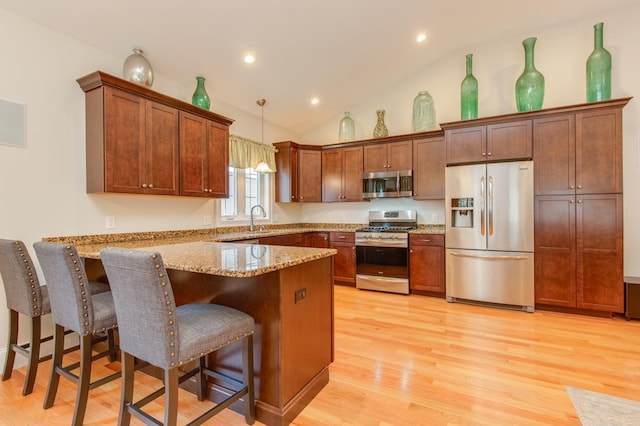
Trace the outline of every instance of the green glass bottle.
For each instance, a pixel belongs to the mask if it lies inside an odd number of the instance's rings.
[[[534,49],[537,38],[533,37],[524,40],[522,43],[525,50],[525,67],[523,72],[517,80],[515,87],[517,107],[519,112],[526,111],[538,110],[542,108],[544,98],[545,82],[544,76],[535,68],[534,61]]]
[[[206,91],[204,84],[205,78],[201,76],[196,77],[197,82],[197,86],[195,91],[192,97],[192,105],[197,106],[206,110],[209,110],[210,106],[210,99]]]
[[[611,98],[611,54],[603,46],[603,23],[598,23],[594,25],[594,50],[587,59],[586,67],[587,102],[593,102],[607,100]]]
[[[466,75],[461,84],[461,120],[474,119],[478,117],[478,80],[473,76],[472,69],[472,54],[466,54]]]

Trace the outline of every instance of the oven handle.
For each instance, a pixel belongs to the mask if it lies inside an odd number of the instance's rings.
[[[364,241],[356,241],[355,244],[356,247],[380,247],[401,248],[408,248],[407,240],[366,240]]]

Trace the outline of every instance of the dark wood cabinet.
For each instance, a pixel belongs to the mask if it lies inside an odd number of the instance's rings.
[[[479,162],[529,159],[533,157],[532,148],[532,120],[519,120],[475,126],[465,126],[458,123],[458,126],[449,128],[445,127],[446,155],[446,161],[447,165],[472,163]]]
[[[329,239],[329,232],[324,232],[311,232],[304,234],[304,247],[321,248],[329,248],[330,244]]]
[[[349,148],[340,148],[330,149],[322,151],[322,202],[362,201],[363,147],[351,147]]]
[[[301,202],[322,202],[321,167],[321,152],[317,150],[300,149],[298,153],[299,170],[298,177],[299,181],[298,185],[299,195],[298,200]]]
[[[624,312],[622,182],[622,109],[629,99],[583,105],[578,110],[533,119],[533,128],[535,183],[535,304],[611,312]]]
[[[356,265],[355,250],[355,232],[330,232],[330,248],[337,249],[337,254],[333,257],[334,279],[334,284],[340,284],[344,285],[355,286]]]
[[[374,172],[408,170],[412,168],[412,141],[403,141],[399,142],[385,143],[365,145],[363,153],[363,172],[367,173]]]
[[[89,127],[104,128],[104,134],[91,133],[96,139],[87,140],[87,192],[112,192],[169,195],[179,195],[178,166],[178,110],[164,105],[153,102],[112,87],[103,87],[97,95],[104,100],[104,109],[100,111],[87,111],[87,131],[89,137]]]
[[[196,115],[184,112],[180,112],[180,194],[188,196],[209,197],[228,197],[229,136],[228,127]]]
[[[296,233],[294,234],[288,234],[282,235],[281,240],[281,245],[288,246],[290,246],[303,247],[305,243],[304,234],[302,233]]]
[[[445,292],[445,258],[444,235],[430,234],[411,234],[409,237],[409,277],[410,289],[412,293],[435,295],[444,296]]]
[[[276,183],[275,191],[276,195],[276,202],[322,202],[321,177],[321,158],[320,147],[303,146],[290,141],[273,144],[277,148],[276,159],[277,172],[275,177]]]
[[[98,71],[76,80],[85,93],[86,113],[86,138],[87,192],[109,192],[166,195],[197,195],[193,191],[199,174],[207,185],[201,188],[213,189],[205,196],[226,196],[226,176],[228,165],[228,126],[234,121],[227,118],[151,90],[143,86]],[[204,148],[221,150],[213,155],[209,152],[197,170],[190,170],[197,152],[202,156]],[[203,128],[199,125],[194,126],[180,117],[184,113],[202,118],[209,123]],[[206,135],[213,135],[212,127],[216,129],[216,136],[208,139]],[[185,154],[185,164],[181,163],[181,152]],[[180,193],[183,184],[186,190],[185,194]],[[185,182],[181,182],[181,176],[185,177]],[[180,140],[181,135],[185,137],[185,141]]]
[[[624,312],[622,194],[593,194],[591,195],[561,195],[537,196],[535,205],[535,296],[537,304],[613,312]]]
[[[420,200],[445,199],[445,184],[444,180],[445,172],[445,146],[443,137],[433,137],[429,138],[413,140],[413,199]]]
[[[283,239],[281,235],[278,235],[274,236],[268,236],[260,237],[258,240],[259,244],[266,245],[284,245],[283,243]]]

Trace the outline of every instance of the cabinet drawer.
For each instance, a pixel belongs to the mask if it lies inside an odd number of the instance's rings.
[[[444,235],[438,234],[410,234],[409,239],[410,246],[435,246],[444,247]]]
[[[353,232],[330,232],[330,241],[333,242],[355,242],[355,233]]]

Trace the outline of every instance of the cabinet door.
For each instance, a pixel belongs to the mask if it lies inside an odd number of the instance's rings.
[[[613,312],[624,312],[623,242],[623,222],[622,194],[599,194],[597,195],[578,195],[576,204],[577,214],[577,307]]]
[[[282,235],[281,240],[281,244],[285,246],[295,246],[300,247],[304,246],[304,234],[300,233],[295,233],[297,234],[292,234]]]
[[[576,193],[581,194],[608,193],[622,193],[622,112],[620,108],[612,108],[593,112],[576,114]]]
[[[460,164],[486,161],[486,126],[477,126],[473,127],[450,130],[445,132],[446,154],[446,158],[447,164]]]
[[[227,197],[229,193],[228,187],[229,185],[228,179],[229,175],[228,171],[229,163],[229,133],[228,126],[223,125],[210,120],[206,120],[207,126],[207,154],[205,162],[207,169],[207,191],[209,196],[218,197]]]
[[[104,115],[105,149],[104,191],[109,192],[134,193],[145,193],[146,189],[141,186],[146,182],[145,131],[145,123],[146,107],[144,99],[110,87],[104,87],[105,104]]]
[[[305,247],[322,248],[329,248],[329,232],[311,232],[305,234],[304,243]]]
[[[445,199],[444,189],[445,190],[444,180],[445,174],[445,148],[444,139],[440,137],[423,139],[413,141],[413,194],[415,200]]]
[[[329,247],[337,250],[337,254],[333,258],[334,264],[334,283],[345,283],[355,285],[355,272],[356,268],[355,261],[355,247],[353,242],[331,242]]]
[[[162,195],[179,195],[179,164],[178,131],[179,114],[177,109],[150,101],[146,101],[146,177],[147,193]]]
[[[286,203],[298,201],[298,147],[288,146],[284,144],[276,144],[277,150],[275,157],[277,170],[275,177],[275,190],[276,202],[281,202]]]
[[[304,150],[300,149],[298,153],[299,169],[299,201],[304,202],[320,202],[322,199],[321,166],[321,151]]]
[[[445,294],[445,271],[444,248],[444,236],[440,235],[410,235],[410,241],[409,264],[410,277],[409,279],[411,291],[423,291]]]
[[[534,260],[535,264],[535,303],[569,307],[576,307],[576,218],[575,199],[573,195],[563,196],[535,196]]]
[[[266,245],[283,245],[283,237],[279,235],[277,236],[271,236],[263,237],[259,238],[259,244]]]
[[[387,144],[387,153],[388,157],[387,162],[389,166],[387,170],[391,171],[406,170],[412,169],[412,141],[406,141]]]
[[[573,114],[533,120],[534,170],[534,189],[536,195],[550,195],[575,194],[575,120]]]
[[[343,160],[342,173],[343,177],[342,182],[342,201],[362,201],[362,188],[363,160],[363,147],[354,147],[352,148],[341,148]]]
[[[389,167],[388,159],[387,144],[378,143],[376,144],[364,146],[363,151],[363,169],[364,173],[387,171]]]
[[[340,201],[342,196],[342,149],[332,149],[330,150],[322,151],[322,202],[333,202]]]
[[[206,163],[207,157],[207,128],[205,119],[196,115],[184,112],[180,112],[180,195],[207,197],[209,193],[206,191],[207,171]]]
[[[487,125],[487,146],[486,157],[488,161],[510,160],[521,159],[532,159],[532,124],[531,120],[524,120],[522,121]]]

